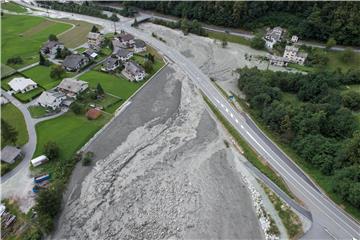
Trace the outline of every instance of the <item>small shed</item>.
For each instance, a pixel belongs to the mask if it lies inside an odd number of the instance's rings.
[[[6,146],[2,149],[1,154],[1,161],[11,164],[15,162],[15,160],[19,159],[22,155],[21,150],[13,146]]]
[[[96,108],[91,108],[91,109],[87,111],[86,116],[89,120],[94,120],[100,117],[102,114],[101,110],[100,110]]]

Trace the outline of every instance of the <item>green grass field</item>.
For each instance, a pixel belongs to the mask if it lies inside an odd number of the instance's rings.
[[[207,29],[206,33],[208,34],[208,37],[214,39],[222,41],[224,38],[228,42],[236,43],[248,46],[250,45],[250,40],[247,39],[243,37],[229,34],[221,32],[209,31]]]
[[[3,64],[1,64],[1,78],[11,75],[11,74],[15,73],[16,70],[7,65]]]
[[[24,118],[22,114],[19,109],[14,106],[13,104],[9,103],[8,104],[2,105],[1,108],[1,118],[3,119],[13,127],[15,128],[18,133],[18,139],[16,143],[17,145],[21,146],[28,142],[28,134],[27,129]],[[5,146],[7,142],[6,141],[5,139],[1,138],[1,146]]]
[[[40,106],[32,106],[28,107],[28,109],[30,113],[33,118],[38,118],[44,116],[47,112],[45,108]]]
[[[6,2],[8,3],[3,3],[1,4],[1,8],[9,11],[18,13],[22,13],[26,12],[26,9],[23,7],[13,2]]]
[[[100,83],[104,90],[106,92],[122,98],[124,101],[132,95],[144,82],[145,81],[141,82],[138,83],[129,81],[123,77],[122,78],[114,75],[92,70],[84,74],[79,79],[88,82],[90,87],[95,89],[98,83]]]
[[[34,157],[43,154],[44,144],[49,141],[53,141],[57,143],[60,149],[60,160],[70,160],[73,154],[83,146],[105,123],[109,121],[110,116],[105,114],[96,120],[89,120],[83,115],[76,115],[71,112],[69,112],[59,117],[36,124],[37,140],[38,141]],[[50,172],[55,172],[55,169],[52,168],[56,166],[55,162],[51,162],[44,165],[44,169],[48,170]]]
[[[51,67],[49,66],[43,66],[40,65],[33,67],[23,72],[22,72],[26,77],[30,78],[37,83],[42,87],[47,90],[53,88],[58,85],[61,81],[63,79],[53,79],[50,77]],[[74,75],[76,73],[73,73],[67,72],[63,78],[70,77]]]
[[[91,29],[93,25],[93,24],[87,22],[75,20],[62,19],[58,20],[67,23],[74,24],[75,28],[59,36],[59,40],[63,43],[64,43],[66,47],[70,48],[74,48],[79,46],[83,44],[87,41],[87,36]],[[102,28],[98,25],[95,25],[100,29]]]
[[[68,24],[54,22],[41,17],[26,16],[20,15],[12,15],[6,14],[1,17],[3,26],[1,31],[2,37],[1,45],[2,49],[1,55],[2,59],[2,63],[6,63],[8,58],[19,56],[23,59],[24,63],[22,64],[10,66],[17,69],[38,61],[38,53],[41,46],[48,38],[49,34],[58,34],[72,27]]]
[[[44,90],[43,88],[39,87],[24,93],[18,93],[14,95],[19,101],[24,102],[24,103],[29,102],[33,99],[40,95]]]

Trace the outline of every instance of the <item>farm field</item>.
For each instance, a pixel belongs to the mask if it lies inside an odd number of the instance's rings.
[[[61,179],[63,176],[56,176],[56,166],[70,160],[74,153],[78,150],[109,120],[111,116],[105,114],[96,120],[88,120],[83,114],[77,115],[71,112],[69,112],[59,117],[36,124],[37,138],[37,145],[34,157],[41,155],[44,149],[44,144],[49,141],[53,141],[60,147],[60,153],[59,160],[55,161],[51,161],[41,167],[41,170],[47,171],[53,173],[53,179]]]
[[[63,79],[53,79],[50,77],[51,67],[52,66],[41,66],[39,65],[22,72],[26,77],[30,78],[37,83],[42,87],[47,90],[51,89],[58,85],[61,81]],[[72,77],[75,73],[73,73],[67,72],[63,78]]]
[[[6,2],[1,4],[1,8],[5,10],[12,11],[10,12],[22,13],[26,12],[26,9],[23,7],[13,2]]]
[[[9,103],[8,104],[2,105],[1,108],[1,118],[3,119],[13,127],[15,128],[18,133],[18,139],[16,143],[20,146],[25,144],[28,140],[28,134],[24,118],[22,114],[19,109],[14,106],[13,104]],[[1,139],[1,145],[4,146],[6,145],[6,141],[2,138]]]
[[[64,43],[66,47],[71,48],[75,48],[83,44],[87,41],[87,36],[91,29],[93,25],[93,24],[87,22],[74,20],[63,19],[59,20],[66,23],[74,24],[75,28],[65,33],[58,36],[59,40],[63,43]],[[101,27],[98,25],[96,25],[100,31]]]
[[[6,63],[9,58],[20,56],[24,60],[22,64],[13,65],[9,66],[18,69],[22,67],[38,61],[38,51],[41,46],[48,38],[49,34],[58,34],[65,31],[72,26],[68,24],[55,22],[41,17],[26,16],[20,15],[12,15],[6,14],[1,17],[2,21],[2,26],[8,26],[5,28],[3,27],[1,31],[2,37],[2,44],[1,42],[2,51],[1,55],[2,63]]]

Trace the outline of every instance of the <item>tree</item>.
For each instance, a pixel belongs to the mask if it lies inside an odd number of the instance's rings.
[[[347,91],[349,92],[345,92],[342,97],[342,101],[344,106],[354,111],[359,111],[360,109],[360,95],[358,92],[352,91]]]
[[[58,41],[58,39],[56,35],[54,34],[50,34],[48,38],[49,41]]]
[[[132,25],[134,27],[138,27],[139,24],[136,17],[135,17],[134,21]]]
[[[70,108],[74,113],[78,115],[82,113],[83,112],[83,108],[82,107],[79,103],[75,102],[71,104]]]
[[[103,96],[105,93],[100,83],[98,83],[96,88],[96,92],[97,96]]]
[[[153,63],[155,62],[155,56],[153,54],[149,53],[148,52],[145,56],[147,59]]]
[[[91,32],[98,33],[99,31],[99,30],[96,25],[93,25],[91,31]]]
[[[65,70],[59,65],[54,65],[51,67],[50,76],[53,79],[61,79],[65,74]]]
[[[147,60],[146,60],[144,64],[144,68],[146,72],[146,73],[150,73],[152,71],[153,67],[153,63],[151,61]]]
[[[335,46],[336,44],[336,40],[335,39],[331,37],[331,38],[328,39],[326,43],[326,49],[328,49],[328,50]]]
[[[50,160],[54,160],[58,158],[59,157],[60,149],[58,145],[54,142],[52,141],[48,141],[44,146],[44,153]]]
[[[224,48],[228,45],[227,38],[225,37],[223,37],[221,44],[222,48]]]
[[[118,16],[114,13],[113,13],[109,19],[114,22],[118,22],[119,20]]]
[[[10,143],[15,144],[18,138],[18,133],[14,127],[13,127],[9,124],[2,118],[1,119],[1,133],[2,137],[5,141]]]
[[[261,50],[265,48],[265,42],[260,35],[255,35],[255,37],[251,40],[250,44],[250,48],[251,47],[255,49]]]
[[[62,55],[61,56],[62,50],[59,46],[56,50],[55,60],[56,59],[60,59]]]
[[[13,64],[13,65],[17,64],[21,64],[23,63],[23,59],[21,57],[17,56],[16,57],[12,57],[8,59],[7,60],[7,64]]]
[[[39,52],[39,65],[46,65],[46,60],[44,56],[43,56],[41,52]]]

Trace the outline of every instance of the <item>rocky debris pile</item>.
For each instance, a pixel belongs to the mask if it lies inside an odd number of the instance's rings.
[[[260,194],[255,188],[247,179],[244,175],[243,180],[246,184],[248,188],[252,198],[254,207],[255,207],[256,213],[259,219],[260,225],[264,233],[265,237],[266,240],[276,240],[280,239],[278,233],[277,235],[273,233],[272,234],[271,227],[272,229],[271,223],[271,219],[264,208],[262,198]]]

